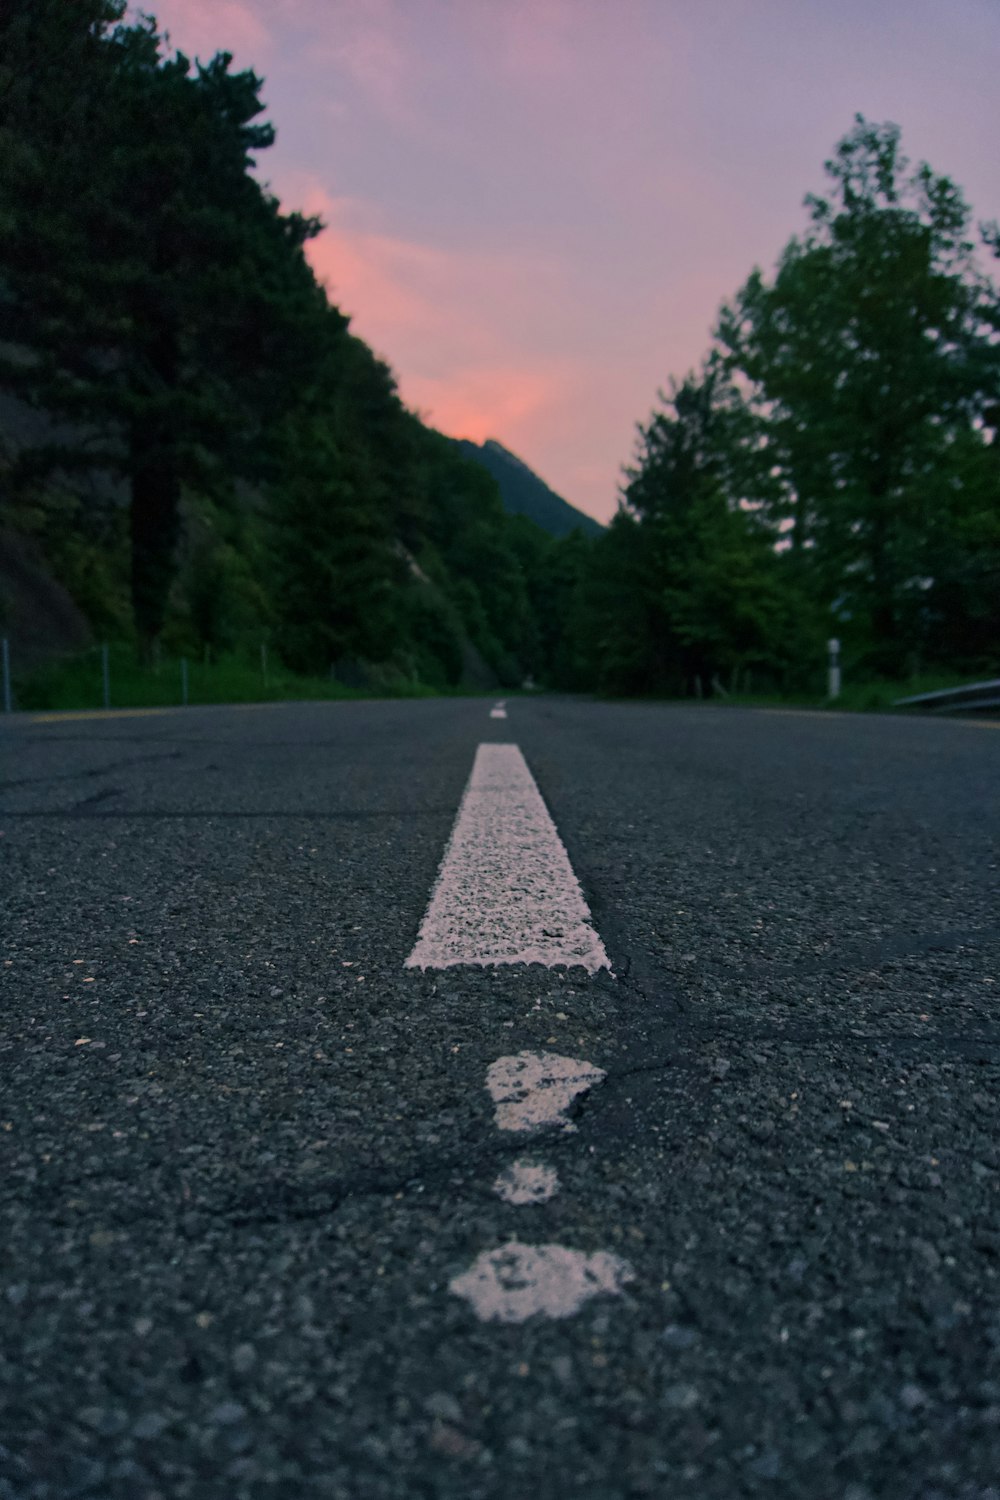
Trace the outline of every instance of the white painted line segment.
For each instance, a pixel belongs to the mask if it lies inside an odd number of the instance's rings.
[[[491,719],[507,719],[507,713],[506,709],[499,707],[494,707],[490,712]]]
[[[486,1077],[486,1086],[496,1106],[495,1123],[500,1130],[523,1132],[549,1128],[568,1133],[577,1128],[565,1116],[565,1112],[576,1097],[604,1080],[606,1072],[590,1063],[547,1052],[523,1051],[517,1054],[502,1057],[489,1066]]]
[[[537,1204],[548,1201],[558,1191],[559,1181],[556,1169],[543,1163],[538,1163],[519,1158],[509,1165],[496,1179],[493,1185],[495,1192],[505,1201],[515,1205]]]
[[[548,966],[581,966],[591,973],[611,967],[564,847],[518,745],[480,744],[416,944],[406,961],[406,967],[443,968],[459,965],[542,964]]]
[[[466,1272],[452,1279],[449,1286],[452,1293],[467,1300],[482,1322],[519,1323],[538,1313],[553,1319],[571,1316],[590,1298],[601,1293],[619,1295],[623,1285],[634,1277],[627,1263],[609,1252],[600,1251],[590,1255],[554,1244],[531,1246],[512,1241],[501,1248],[481,1253]]]

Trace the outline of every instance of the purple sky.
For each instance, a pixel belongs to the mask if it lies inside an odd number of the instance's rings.
[[[701,360],[720,300],[734,292],[755,264],[771,267],[788,237],[803,225],[802,197],[823,184],[822,164],[857,112],[901,125],[905,152],[956,178],[981,219],[1000,216],[1000,2],[993,0],[548,0],[146,0],[177,47],[204,58],[223,46],[266,78],[264,96],[279,139],[260,167],[285,205],[320,213],[329,227],[312,249],[313,265],[358,332],[395,368],[404,400],[445,433],[502,440],[574,504],[603,520],[614,512],[620,466],[631,455],[634,423],[647,417],[659,388]]]

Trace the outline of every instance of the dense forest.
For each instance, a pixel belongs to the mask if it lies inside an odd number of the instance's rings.
[[[131,642],[142,660],[163,648],[200,655],[271,647],[290,670],[392,686],[516,685],[524,681],[625,694],[730,691],[750,682],[781,691],[807,688],[821,675],[827,636],[840,636],[853,671],[899,680],[922,669],[1000,670],[1000,295],[985,268],[1000,252],[997,226],[976,229],[959,189],[925,165],[910,170],[896,128],[857,120],[828,163],[825,195],[807,197],[808,227],[788,244],[770,277],[757,270],[721,309],[702,368],[669,387],[639,432],[611,527],[556,536],[506,509],[483,459],[428,427],[400,401],[392,371],[361,341],[313,277],[304,249],[322,225],[281,207],[255,171],[274,134],[262,117],[262,81],[221,54],[203,65],[169,49],[152,18],[127,19],[124,0],[8,0],[0,22],[0,521],[4,536],[29,540],[101,637]]]
[[[267,641],[290,668],[303,673],[341,672],[390,687],[414,680],[433,686],[551,679],[556,671],[561,598],[573,581],[577,553],[525,519],[507,516],[490,475],[403,406],[391,372],[353,332],[313,277],[303,250],[320,223],[283,210],[252,171],[274,134],[261,117],[261,80],[220,55],[203,66],[167,49],[151,17],[128,24],[123,0],[11,0],[0,25],[0,388],[6,397],[0,458],[4,528],[9,536],[30,537],[100,635],[132,640],[144,658],[163,645],[197,656]]]

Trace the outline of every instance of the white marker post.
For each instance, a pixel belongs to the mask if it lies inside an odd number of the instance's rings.
[[[827,641],[829,657],[828,662],[828,698],[833,701],[839,697],[841,690],[841,669],[839,661],[840,641],[836,638],[831,638]]]

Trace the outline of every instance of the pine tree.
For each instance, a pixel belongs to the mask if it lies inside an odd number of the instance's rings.
[[[302,244],[318,226],[297,216],[283,216],[250,175],[253,153],[270,145],[274,131],[258,122],[260,81],[250,72],[232,74],[227,53],[194,69],[183,55],[165,56],[151,17],[126,26],[120,0],[68,7],[55,0],[16,0],[1,37],[6,64],[0,121],[10,151],[4,175],[0,237],[7,276],[1,290],[6,351],[0,378],[17,397],[69,424],[47,451],[24,454],[24,463],[99,467],[122,473],[129,488],[132,596],[136,633],[146,649],[159,632],[174,571],[182,485],[225,486],[239,466],[240,452],[259,439],[289,373],[306,363],[309,327],[321,297],[302,258]]]

